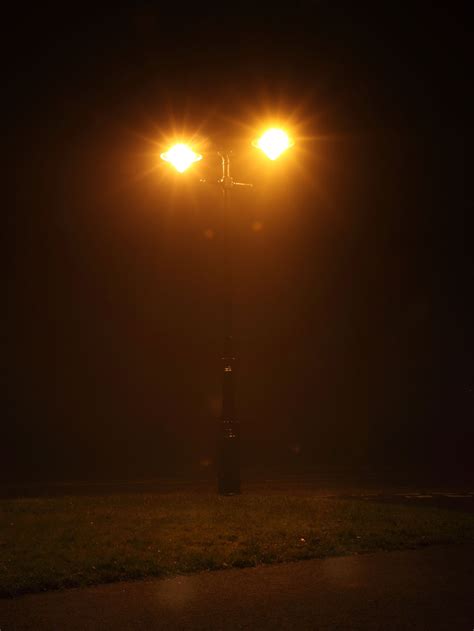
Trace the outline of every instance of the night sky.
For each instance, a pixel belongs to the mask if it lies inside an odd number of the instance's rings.
[[[238,355],[237,408],[242,427],[242,461],[245,469],[284,473],[338,468],[435,473],[442,478],[472,476],[474,400],[474,271],[467,161],[472,108],[467,98],[470,77],[468,21],[460,3],[438,8],[419,3],[409,6],[294,1],[285,9],[236,3],[232,10],[201,4],[172,13],[149,3],[112,11],[65,8],[58,12],[43,7],[7,13],[4,89],[7,183],[13,199],[3,204],[6,263],[6,390],[0,446],[0,479],[13,480],[156,477],[163,475],[207,475],[213,466],[221,381],[222,315],[222,221],[219,190],[198,181],[219,177],[219,163],[212,151],[222,146],[233,150],[233,177],[254,183],[256,189],[235,191],[232,255],[235,272],[235,342]],[[173,173],[158,156],[175,132],[198,138],[206,158],[183,177]],[[280,160],[271,164],[249,144],[270,118],[290,125],[297,145]]]

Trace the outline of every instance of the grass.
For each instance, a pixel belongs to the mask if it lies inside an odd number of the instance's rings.
[[[148,577],[162,577],[191,572],[339,555],[409,548],[442,543],[474,542],[474,515],[425,507],[385,504],[319,497],[313,495],[257,494],[223,498],[215,495],[175,493],[171,494],[112,495],[99,497],[75,497],[5,500],[0,501],[0,596],[12,596],[24,593]]]

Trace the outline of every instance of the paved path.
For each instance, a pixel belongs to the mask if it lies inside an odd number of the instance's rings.
[[[474,546],[428,547],[423,550],[383,553],[316,560],[245,569],[204,573],[170,579],[117,584],[45,594],[26,596],[10,600],[0,600],[0,631],[66,631],[206,630],[329,630],[428,630],[471,631],[474,627]]]

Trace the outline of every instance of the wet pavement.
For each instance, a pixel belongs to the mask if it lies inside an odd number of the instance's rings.
[[[474,626],[474,546],[440,546],[418,550],[390,552],[315,560],[236,570],[209,572],[169,579],[122,583],[0,600],[0,627],[2,631],[81,631],[202,630],[324,630],[400,630],[410,629],[431,630],[471,630]]]

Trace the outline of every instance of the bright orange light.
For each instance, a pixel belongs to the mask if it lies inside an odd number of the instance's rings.
[[[289,137],[287,133],[281,129],[277,128],[270,128],[258,139],[253,142],[253,145],[260,149],[272,160],[277,159],[284,151],[293,146],[294,142]]]
[[[162,159],[172,164],[178,172],[182,173],[193,163],[202,159],[202,155],[196,153],[188,146],[182,143],[177,143],[166,152],[161,154]]]

